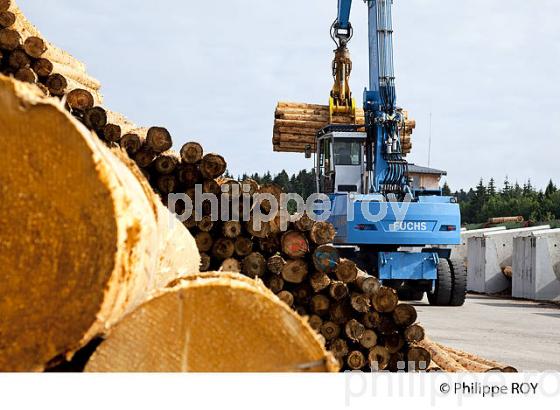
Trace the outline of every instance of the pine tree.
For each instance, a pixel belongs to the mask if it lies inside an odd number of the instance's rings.
[[[507,174],[504,183],[504,187],[502,191],[502,192],[504,195],[505,196],[509,196],[511,193],[511,185],[508,177]]]
[[[551,179],[548,184],[545,191],[545,196],[548,198],[552,196],[556,191],[557,193],[557,188]]]
[[[445,196],[452,196],[452,193],[450,188],[446,180],[442,188],[442,195]]]
[[[496,195],[497,191],[494,178],[491,178],[489,182],[487,190],[488,194],[490,197],[494,197]]]

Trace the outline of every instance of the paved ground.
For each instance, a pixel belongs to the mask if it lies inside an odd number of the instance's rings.
[[[542,371],[551,370],[560,371],[560,306],[552,304],[540,303],[479,295],[469,295],[464,306],[459,308],[430,307],[426,300],[416,303],[420,322],[426,327],[428,335],[432,340],[516,367],[521,371]]]

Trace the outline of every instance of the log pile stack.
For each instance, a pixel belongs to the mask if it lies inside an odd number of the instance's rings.
[[[89,129],[95,132],[100,138],[108,143],[117,143],[125,133],[133,131],[136,127],[122,115],[109,111],[102,107],[103,98],[100,92],[101,85],[98,80],[88,75],[84,64],[67,53],[45,40],[41,34],[25,17],[13,0],[0,0],[0,73],[13,77],[21,81],[37,85],[44,95],[58,98],[64,101],[67,110],[77,118]]]
[[[459,372],[474,372],[478,373],[491,372],[505,372],[509,373],[518,371],[513,367],[509,366],[493,361],[485,359],[479,356],[456,349],[434,342],[427,338],[417,343],[429,352],[433,361],[432,366],[427,370],[432,371]]]
[[[424,338],[424,330],[416,321],[416,311],[412,305],[399,304],[396,292],[342,258],[332,245],[334,230],[330,224],[312,221],[304,215],[283,229],[280,216],[259,226],[233,218],[257,207],[266,215],[272,206],[255,195],[264,192],[278,198],[282,191],[273,184],[261,186],[251,180],[239,182],[223,177],[227,165],[222,155],[206,153],[197,142],[189,142],[175,153],[170,132],[164,127],[139,128],[126,119],[103,108],[98,82],[87,75],[84,65],[46,41],[21,13],[13,0],[0,0],[0,72],[38,86],[38,91],[0,75],[0,137],[10,139],[0,156],[3,200],[0,204],[1,241],[0,264],[8,274],[0,283],[0,333],[7,342],[0,345],[0,370],[42,370],[72,357],[76,351],[113,328],[108,339],[98,347],[87,368],[94,371],[215,370],[337,370],[319,340],[323,340],[342,369],[363,370],[371,369],[414,370],[430,367],[431,357],[445,356]],[[178,224],[169,224],[169,214],[154,195],[154,190],[169,207],[169,193],[185,193],[194,201],[198,184],[203,194],[226,195],[225,207],[231,216],[217,222],[211,219],[211,202],[205,202],[197,215],[183,222],[188,231]],[[302,122],[316,128],[324,119],[324,108],[282,107],[279,120]],[[296,133],[302,124],[279,123],[279,135],[299,135],[308,138],[311,132]],[[447,353],[468,371],[467,359],[487,368],[491,365],[456,351]],[[112,153],[80,125],[68,112],[113,149]],[[237,203],[239,192],[247,193],[250,201]],[[225,347],[224,340],[233,334],[239,339]],[[273,353],[268,349],[271,344],[279,348]],[[177,202],[177,214],[184,211]],[[231,272],[240,272],[251,280]]]
[[[330,121],[329,114],[329,107],[324,105],[286,102],[279,102],[276,109],[275,114],[273,137],[273,145],[274,151],[281,152],[305,152],[308,145],[314,153],[316,149],[315,137],[318,131],[328,125]],[[405,119],[401,125],[400,131],[403,154],[408,155],[411,151],[412,147],[411,136],[416,126],[416,122],[408,118],[408,112],[401,110]],[[351,115],[343,114],[337,114],[333,116],[332,123],[349,125],[354,124],[359,126],[363,126],[365,122],[364,113],[363,109],[358,108],[354,119]]]

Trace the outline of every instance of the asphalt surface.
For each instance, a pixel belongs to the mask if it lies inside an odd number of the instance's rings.
[[[427,299],[421,302],[414,303],[417,308],[419,322],[425,326],[428,337],[437,342],[470,352],[498,362],[516,367],[520,371],[560,371],[560,305],[479,295],[469,294],[464,307],[433,307],[428,305]]]

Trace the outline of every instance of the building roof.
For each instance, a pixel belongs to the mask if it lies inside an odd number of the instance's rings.
[[[420,166],[413,164],[409,164],[408,166],[408,170],[409,174],[424,174],[437,175],[442,176],[447,175],[447,171],[440,170],[432,168],[421,166]]]

